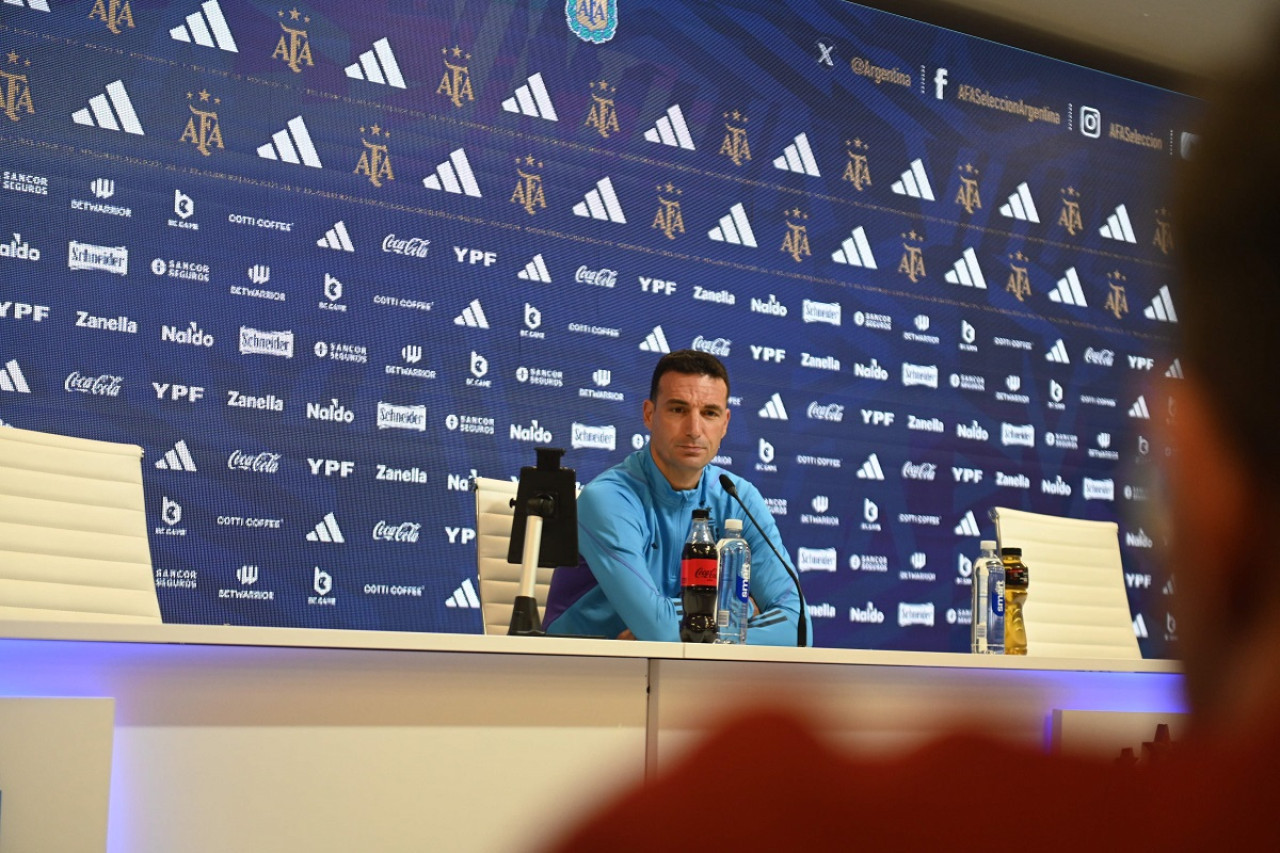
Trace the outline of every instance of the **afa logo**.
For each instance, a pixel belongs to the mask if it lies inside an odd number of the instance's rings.
[[[206,109],[196,104],[210,104],[211,93],[204,89],[194,95],[198,97],[198,102],[192,104],[193,93],[188,93],[188,108],[191,114],[179,140],[184,143],[192,144],[200,154],[207,157],[211,155],[213,148],[225,149],[218,114],[213,107],[221,104],[221,98],[212,97],[212,105]]]
[[[565,11],[567,23],[570,30],[582,40],[598,44],[609,41],[616,33],[618,22],[617,0],[566,0]]]
[[[21,73],[22,69],[30,66],[30,61],[11,51],[7,55],[8,65],[16,66],[14,71],[6,71],[0,67],[0,111],[13,122],[20,121],[23,114],[31,115],[35,113],[27,74]]]

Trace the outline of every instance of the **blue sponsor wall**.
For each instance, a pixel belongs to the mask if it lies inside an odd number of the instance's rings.
[[[843,2],[419,2],[19,2],[0,18],[0,236],[0,419],[7,425],[140,444],[158,590],[167,622],[478,632],[470,474],[507,478],[532,461],[536,444],[560,445],[584,482],[644,443],[639,410],[658,354],[690,345],[720,354],[732,373],[732,423],[718,462],[758,484],[800,569],[819,645],[956,651],[967,647],[970,559],[995,505],[1118,522],[1137,634],[1149,657],[1174,649],[1166,583],[1149,556],[1155,535],[1132,514],[1146,504],[1142,463],[1158,454],[1152,430],[1173,407],[1149,381],[1179,375],[1166,175],[1187,147],[1188,97]]]

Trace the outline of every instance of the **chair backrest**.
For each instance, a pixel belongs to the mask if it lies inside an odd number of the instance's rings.
[[[161,623],[148,542],[141,472],[142,449],[138,446],[67,437],[18,429],[0,429],[0,619]]]
[[[476,523],[477,565],[484,632],[488,634],[507,634],[520,581],[521,565],[506,562],[514,513],[512,503],[517,493],[517,482],[475,476],[473,483],[476,501]],[[535,596],[540,611],[545,605],[554,568],[538,567],[536,578]]]
[[[1023,559],[1031,573],[1025,620],[1029,656],[1083,658],[1138,659],[1142,658],[1133,627],[1119,550],[1118,527],[1114,522],[1087,521],[1003,508],[992,509],[1000,547],[1022,547]]]

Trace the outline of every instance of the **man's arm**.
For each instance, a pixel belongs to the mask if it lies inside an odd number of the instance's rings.
[[[645,528],[645,510],[634,498],[621,490],[602,484],[596,488],[585,489],[578,500],[579,550],[608,600],[635,638],[640,640],[679,641],[678,618],[674,605],[659,588],[649,561],[650,534]]]
[[[740,498],[760,525],[758,529],[748,521],[744,525],[745,536],[751,548],[752,572],[750,583],[751,596],[760,611],[748,621],[748,643],[762,645],[796,646],[800,601],[788,571],[779,561],[767,543],[766,539],[786,555],[786,551],[771,513],[756,488],[742,479],[737,482]],[[807,644],[812,645],[811,624],[808,629]]]

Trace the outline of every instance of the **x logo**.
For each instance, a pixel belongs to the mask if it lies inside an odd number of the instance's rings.
[[[831,55],[835,45],[828,45],[820,41],[816,43],[821,53],[817,60],[818,64],[823,64],[829,67],[834,67]]]

